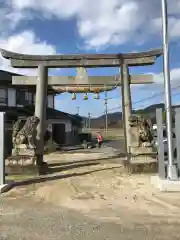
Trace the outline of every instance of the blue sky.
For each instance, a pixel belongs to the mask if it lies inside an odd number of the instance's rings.
[[[162,46],[161,11],[160,1],[154,0],[146,0],[142,1],[138,0],[78,0],[74,1],[66,0],[41,0],[37,1],[33,0],[0,0],[0,19],[1,23],[0,30],[1,34],[0,39],[0,47],[16,52],[32,54],[54,54],[58,53],[62,54],[73,53],[114,53],[138,51],[143,51]],[[143,108],[153,103],[163,102],[163,87],[162,64],[162,58],[159,58],[154,66],[131,68],[130,70],[131,74],[150,73],[154,74],[154,79],[155,83],[150,85],[132,86],[132,100],[134,109]],[[174,89],[178,85],[180,74],[180,59],[179,55],[180,47],[179,41],[180,35],[180,1],[174,0],[170,0],[168,5],[170,45],[170,62],[173,103],[179,104],[180,95],[178,95],[180,88]],[[95,117],[104,113],[104,93],[101,94],[100,100],[93,100],[93,94],[89,94],[89,101],[83,101],[83,94],[77,95],[77,100],[71,101],[71,94],[66,93],[56,96],[56,109],[72,113],[76,113],[79,106],[79,113],[86,116],[90,112]],[[108,97],[111,98],[108,102],[109,112],[117,111],[121,111],[121,95],[119,88],[108,93]],[[119,68],[98,68],[96,69],[88,69],[88,75],[119,75]],[[57,69],[49,71],[51,75],[75,75],[75,69]],[[12,71],[18,70],[12,69],[9,62],[0,57],[1,69],[6,69]],[[34,74],[37,72],[27,69],[19,72],[29,75]]]

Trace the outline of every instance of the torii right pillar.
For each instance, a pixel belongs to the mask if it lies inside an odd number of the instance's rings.
[[[130,153],[131,138],[130,134],[130,130],[129,119],[132,114],[132,104],[131,97],[130,80],[129,69],[127,64],[122,64],[121,69],[122,88],[122,108],[124,124],[125,143],[125,149],[127,153]]]

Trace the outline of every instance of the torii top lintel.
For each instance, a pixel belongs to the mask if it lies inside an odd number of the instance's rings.
[[[81,54],[69,55],[71,54],[65,55],[61,54],[57,55],[34,55],[22,54],[11,52],[0,48],[0,51],[3,57],[11,60],[12,67],[21,68],[35,68],[42,63],[43,65],[51,68],[56,67],[60,68],[83,67],[113,67],[118,66],[118,67],[124,63],[130,66],[138,66],[149,65],[154,64],[157,58],[163,54],[163,49],[155,49],[150,51],[135,53],[130,53],[108,54]]]

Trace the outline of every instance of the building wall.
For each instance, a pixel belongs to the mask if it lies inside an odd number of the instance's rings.
[[[56,96],[52,95],[48,95],[47,98],[47,103],[48,107],[53,108],[54,108],[54,97]],[[34,97],[33,98],[35,103],[35,95],[37,94],[34,94]]]
[[[48,107],[53,108],[54,108],[54,96],[52,95],[48,95]]]
[[[10,88],[8,88],[8,106],[12,107],[16,106],[16,89]]]
[[[65,126],[65,144],[76,144],[77,142],[77,133],[81,130],[77,128],[78,127],[73,126],[71,121],[69,120],[65,120],[57,119],[59,120],[53,119],[51,119],[47,121],[47,128],[51,133],[52,131],[52,125],[55,124],[64,124]]]
[[[47,121],[47,125],[48,129],[51,129],[52,128],[52,124],[65,124],[65,132],[67,133],[72,131],[72,124],[70,120],[65,120],[57,119],[59,120],[55,119],[50,119]]]
[[[6,89],[7,93],[7,104],[8,106],[13,107],[17,106],[19,107],[23,107],[23,103],[21,106],[21,104],[17,104],[16,101],[16,97],[17,97],[16,93],[16,89],[12,88],[7,88],[1,87],[5,89]],[[48,100],[48,107],[53,108],[54,108],[54,96],[52,95],[48,95],[47,102]],[[34,103],[32,101],[32,96],[30,100],[29,98],[29,103],[28,102],[27,100],[28,105],[29,104],[30,104]],[[3,103],[1,104],[0,105],[4,105],[2,106],[7,105]],[[1,95],[0,98],[2,97]]]

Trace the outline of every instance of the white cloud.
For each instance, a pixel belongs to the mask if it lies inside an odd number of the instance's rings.
[[[143,101],[143,104],[149,105],[156,102],[163,101],[164,97],[164,80],[163,73],[158,73],[160,74],[154,74],[154,84],[142,85],[136,88],[132,87],[132,91],[131,93],[134,99],[138,101],[142,99],[148,99],[145,101]],[[175,68],[170,71],[171,86],[172,92],[172,97],[180,91],[180,68]],[[155,96],[150,99],[147,98],[151,96]]]
[[[73,17],[77,20],[77,26],[79,34],[84,40],[86,47],[93,48],[107,47],[109,44],[116,45],[125,43],[129,41],[134,41],[141,43],[150,36],[158,35],[162,32],[161,27],[161,1],[153,0],[110,0],[78,0],[74,1],[68,0],[37,0],[39,1],[31,0],[7,0],[8,5],[16,14],[20,20],[27,17],[24,11],[30,10],[33,17],[34,10],[40,12],[42,17],[47,18],[51,17],[51,18],[55,17],[61,19],[67,19]],[[180,22],[180,0],[168,0],[168,7],[170,15],[171,37],[180,37],[180,32],[179,28]]]
[[[172,87],[176,87],[179,83],[180,86],[180,68],[173,68],[172,70],[171,68],[170,74],[170,78]],[[154,81],[156,84],[160,84],[160,85],[164,84],[164,78],[163,73],[158,73],[160,74],[154,74]]]
[[[170,17],[168,18],[169,30],[168,28],[169,32],[169,35],[170,39],[176,39],[180,37],[180,17],[179,15],[177,16]],[[153,30],[155,34],[156,32],[160,34],[162,33],[162,20],[159,16],[158,18],[153,19],[152,23],[153,29],[152,27],[152,32]]]
[[[0,38],[0,48],[2,48],[11,51],[20,53],[35,54],[43,54],[41,55],[48,54],[53,54],[57,53],[55,47],[45,42],[41,42],[40,40],[36,38],[34,32],[30,31],[25,31],[21,33],[11,36],[7,38]],[[10,61],[6,59],[4,59],[0,54],[0,68],[6,70],[14,72],[20,72],[24,74],[35,74],[35,70],[21,70],[13,68],[10,65]]]

